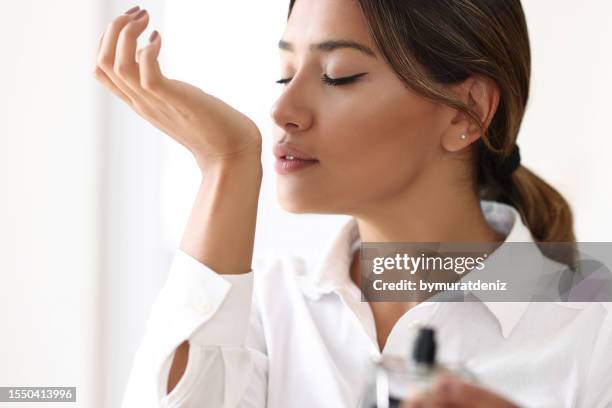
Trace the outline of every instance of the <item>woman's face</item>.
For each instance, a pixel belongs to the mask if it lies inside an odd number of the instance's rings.
[[[281,78],[290,80],[282,86],[281,94],[270,111],[275,124],[273,142],[288,143],[317,159],[317,163],[295,172],[277,175],[277,194],[282,208],[292,212],[355,214],[385,200],[389,200],[416,189],[416,181],[421,173],[438,158],[441,150],[440,138],[449,114],[448,109],[422,97],[407,88],[385,62],[369,36],[365,20],[355,0],[297,0],[282,37],[286,45],[280,46]],[[348,41],[360,44],[370,50],[372,54],[349,47],[328,47],[316,48],[312,45],[329,41]],[[324,83],[321,78],[325,75],[333,79],[366,73],[351,83],[335,86]]]

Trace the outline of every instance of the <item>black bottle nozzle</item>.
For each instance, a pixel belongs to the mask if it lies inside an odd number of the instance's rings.
[[[435,365],[436,350],[435,333],[434,328],[426,327],[421,327],[419,330],[413,350],[413,360],[418,363],[429,365]]]

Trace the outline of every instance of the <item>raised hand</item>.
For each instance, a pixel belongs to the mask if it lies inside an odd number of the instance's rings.
[[[137,39],[147,26],[149,21],[149,16],[146,10],[141,10],[137,6],[114,19],[100,37],[94,71],[94,77],[141,116],[190,150],[201,168],[210,162],[245,156],[261,155],[261,134],[255,123],[243,114],[217,98],[204,92],[200,89],[187,83],[165,77],[162,73],[158,61],[162,42],[161,35],[155,30],[150,37],[149,43],[141,49],[137,50]]]

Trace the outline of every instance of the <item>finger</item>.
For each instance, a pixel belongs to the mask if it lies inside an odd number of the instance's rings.
[[[410,399],[412,400],[405,401],[401,404],[400,408],[424,408],[425,406],[423,401],[418,399]]]
[[[161,71],[158,58],[162,43],[162,39],[159,32],[155,29],[149,38],[149,44],[140,51],[139,55],[140,61],[138,65],[140,68],[140,83],[142,88],[148,93],[169,106],[174,106],[181,103],[184,99],[172,87],[169,79],[165,77]]]
[[[97,58],[100,51],[100,49],[104,35],[104,30],[100,35],[94,58],[94,68],[93,72],[95,77],[97,78],[98,76],[98,72],[99,68],[97,64]]]
[[[411,399],[407,400],[402,403],[401,408],[455,408],[454,405],[448,405],[445,401],[438,399],[435,395],[427,394],[423,394],[418,396],[412,397]]]
[[[163,115],[170,120],[173,115],[177,112],[177,107],[172,105],[177,103],[174,99],[167,96],[172,93],[170,80],[164,76],[161,71],[158,59],[161,47],[161,37],[158,31],[156,30],[151,33],[148,45],[137,51],[137,57],[139,62],[140,84],[142,90],[148,97],[156,100],[159,108],[159,113]]]
[[[96,66],[94,70],[94,74],[95,78],[114,94],[117,96],[129,105],[133,104],[132,103],[128,96],[124,94],[106,74],[100,67]]]
[[[139,101],[142,103],[142,97],[135,93],[114,71],[116,48],[118,38],[121,31],[131,20],[136,14],[132,13],[119,16],[109,24],[105,32],[100,51],[98,55],[97,64],[105,73],[110,80],[126,95],[134,102]]]
[[[469,383],[455,377],[445,375],[440,377],[435,381],[433,389],[437,400],[455,407],[466,407],[483,408],[487,407],[504,408],[517,408],[514,404],[499,396],[492,392],[482,388],[474,384]]]
[[[140,7],[138,6],[134,6],[125,12],[124,14],[128,15],[132,15],[140,10]]]
[[[149,43],[147,46],[140,50],[140,63],[139,63],[141,87],[147,92],[159,98],[162,87],[166,85],[166,79],[161,72],[158,60],[158,58],[161,46],[161,36],[155,29],[152,33],[149,39]]]
[[[140,35],[145,29],[149,21],[149,17],[146,10],[141,10],[135,15],[133,19],[129,21],[119,33],[116,49],[116,55],[114,65],[114,71],[135,93],[139,94],[143,93],[140,86],[139,69],[135,57],[137,46],[137,40]]]
[[[151,97],[157,100],[160,106],[163,106],[163,113],[171,115],[182,110],[179,108],[184,104],[185,100],[184,95],[179,91],[176,90],[177,86],[172,84],[172,80],[165,77],[161,71],[158,59],[162,42],[161,36],[157,30],[154,30],[149,38],[149,44],[139,51],[139,61],[141,88]]]
[[[136,6],[131,8],[124,13],[124,15],[132,15],[136,12],[139,11],[139,6]],[[98,44],[97,51],[96,49],[96,54],[98,54],[100,50],[101,44],[102,46],[102,42],[104,35],[104,30],[101,34]]]
[[[97,72],[101,69],[97,66],[97,61],[102,45],[105,33],[105,30],[100,34],[98,43],[96,49],[95,54],[94,71],[94,75],[97,79],[101,72]],[[139,10],[139,6],[136,6],[126,11],[124,14],[128,15],[133,13]]]
[[[95,67],[94,71],[94,75],[97,80],[108,89],[115,95],[117,96],[125,102],[129,104],[133,104],[132,103],[131,99],[118,88],[115,84],[106,74],[101,68]]]
[[[185,101],[184,94],[179,86],[173,86],[173,82],[179,82],[165,77],[161,71],[158,59],[162,43],[162,39],[159,32],[155,29],[149,38],[149,44],[137,52],[138,63],[140,71],[141,88],[149,95],[155,98],[172,111],[183,105]]]
[[[98,56],[99,55],[103,40],[105,32],[103,30],[99,38],[98,44],[96,50],[96,56]],[[136,12],[139,11],[139,6],[136,6],[128,10],[123,14],[125,15],[132,15]]]
[[[99,54],[101,45],[102,45],[102,41],[104,36],[104,30],[100,35],[98,43],[96,50],[96,57]]]

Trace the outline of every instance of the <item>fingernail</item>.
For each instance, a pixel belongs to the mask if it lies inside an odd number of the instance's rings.
[[[147,11],[144,9],[143,9],[132,17],[132,20],[138,20],[140,19],[147,14]]]
[[[134,6],[136,7],[133,7],[126,11],[124,14],[131,14],[137,11],[138,9],[139,11],[139,6]]]
[[[149,38],[149,42],[151,43],[155,41],[155,40],[158,36],[158,34],[157,30],[154,30],[151,34]]]

